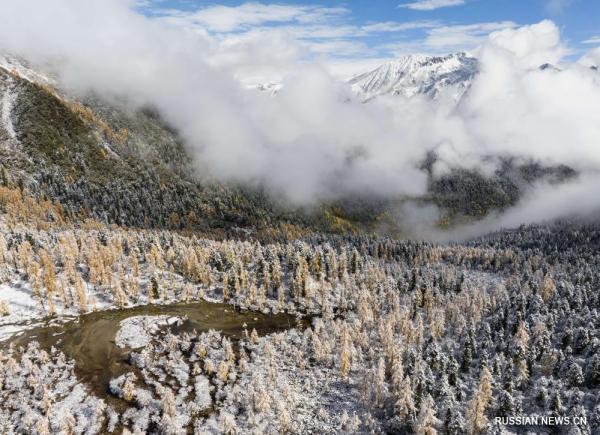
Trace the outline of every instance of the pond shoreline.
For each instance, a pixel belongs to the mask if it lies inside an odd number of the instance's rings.
[[[166,315],[180,320],[171,324],[160,324],[156,333],[164,333],[168,331],[176,335],[213,330],[219,331],[223,336],[235,341],[244,337],[245,331],[250,332],[255,329],[261,336],[290,329],[307,324],[306,320],[302,321],[289,314],[267,314],[240,309],[228,304],[201,301],[188,303],[178,303],[167,305],[139,305],[131,308],[105,310],[84,314],[80,316],[66,316],[47,318],[42,321],[32,319],[22,323],[2,326],[16,327],[12,335],[4,337],[0,340],[0,350],[10,346],[27,348],[29,343],[38,342],[43,349],[55,348],[63,352],[67,358],[75,360],[75,372],[79,381],[87,385],[96,396],[106,399],[110,398],[108,387],[109,381],[133,369],[128,360],[130,355],[135,349],[117,346],[115,339],[123,321],[136,316],[144,316],[162,318]]]

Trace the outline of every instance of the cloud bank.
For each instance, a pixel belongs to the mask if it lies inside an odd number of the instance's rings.
[[[457,106],[451,99],[434,101],[421,98],[388,97],[365,104],[354,103],[348,89],[334,80],[323,62],[298,62],[302,49],[284,35],[268,43],[268,51],[260,41],[247,40],[243,56],[236,51],[230,52],[229,64],[223,60],[228,47],[203,32],[174,27],[136,12],[135,3],[116,0],[89,1],[55,0],[50,11],[42,0],[1,2],[0,9],[0,48],[35,62],[52,62],[66,86],[79,91],[91,89],[110,95],[125,95],[137,105],[154,105],[165,119],[177,128],[200,168],[220,178],[263,187],[300,205],[351,194],[414,198],[426,192],[427,175],[416,168],[429,151],[435,150],[440,158],[434,169],[439,174],[454,166],[483,171],[488,156],[514,156],[547,164],[567,164],[587,175],[600,170],[600,83],[597,73],[582,64],[562,65],[563,71],[542,71],[537,67],[545,62],[560,64],[568,50],[561,42],[559,29],[551,21],[493,32],[476,51],[481,69],[466,99]],[[251,68],[255,60],[268,59],[295,67],[277,98],[244,88],[233,78],[228,66],[235,64]],[[211,18],[211,25],[226,29],[248,15]],[[594,194],[591,181],[577,187],[585,192],[576,198]],[[550,219],[559,213],[559,207],[540,207]],[[543,198],[551,205],[559,204],[549,194]],[[259,16],[258,20],[273,20],[273,16]],[[330,13],[308,9],[308,13]]]

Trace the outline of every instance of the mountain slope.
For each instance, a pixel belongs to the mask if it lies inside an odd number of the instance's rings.
[[[283,207],[262,192],[231,183],[224,184],[197,173],[176,132],[164,123],[152,108],[134,109],[124,101],[107,100],[95,94],[72,95],[60,88],[60,84],[34,71],[19,59],[2,56],[0,60],[0,123],[0,167],[3,182],[21,186],[37,197],[48,197],[58,202],[70,213],[80,218],[92,217],[106,222],[142,228],[164,228],[197,230],[216,233],[247,227],[260,231],[287,222],[302,226],[306,217],[295,209]]]
[[[176,133],[164,123],[152,108],[135,109],[125,101],[107,100],[97,94],[71,95],[56,81],[36,72],[17,59],[0,58],[0,92],[0,167],[3,181],[25,187],[33,196],[50,198],[75,217],[83,219],[90,217],[106,222],[140,228],[165,228],[218,233],[252,233],[270,238],[314,231],[353,233],[380,231],[385,226],[394,229],[391,234],[401,237],[393,215],[398,202],[406,199],[354,195],[320,204],[310,211],[283,204],[265,192],[228,182],[219,182],[198,172]],[[440,178],[430,177],[429,192],[420,199],[438,206],[443,224],[482,218],[493,210],[502,210],[514,205],[535,180],[561,181],[575,175],[566,168],[541,168],[533,164],[500,163],[498,173],[487,178],[473,171],[453,171]],[[404,63],[404,72],[411,71],[425,83],[427,77],[435,82],[418,87],[416,91],[435,97],[441,92],[467,88],[467,82],[436,81],[443,70],[452,77],[450,65],[472,61],[460,56],[444,60],[417,55]],[[421,168],[429,172],[435,157],[431,155]],[[396,89],[408,80],[406,73],[403,80],[393,82]],[[385,76],[381,75],[378,83],[383,85]],[[458,69],[453,77],[464,76]]]
[[[412,96],[419,94],[423,94],[436,99],[443,93],[449,92],[457,101],[464,94],[477,71],[477,60],[464,53],[457,53],[442,57],[435,57],[422,54],[416,54],[404,56],[394,61],[385,64],[373,71],[353,78],[348,82],[357,96],[365,101],[386,94]]]

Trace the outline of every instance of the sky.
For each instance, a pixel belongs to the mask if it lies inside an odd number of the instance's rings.
[[[216,2],[192,0],[138,0],[138,9],[146,15],[172,25],[205,33],[233,49],[251,40],[260,38],[293,41],[305,59],[325,58],[336,75],[347,76],[367,71],[388,60],[410,53],[441,54],[471,50],[483,42],[489,33],[507,28],[513,28],[550,19],[560,28],[563,43],[569,50],[566,59],[579,57],[592,48],[600,46],[600,2],[595,0],[354,0],[345,2],[288,0],[255,2],[224,0]],[[247,73],[249,80],[259,78]],[[276,75],[275,69],[271,68],[271,74]]]

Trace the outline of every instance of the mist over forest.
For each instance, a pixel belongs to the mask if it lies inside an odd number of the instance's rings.
[[[1,434],[284,434],[600,434],[600,145],[600,43],[581,8],[595,15],[592,1],[542,1],[526,7],[511,1],[484,12],[476,0],[420,0],[389,6],[272,3],[185,4],[174,0],[53,0],[6,1],[0,3],[0,430]]]

